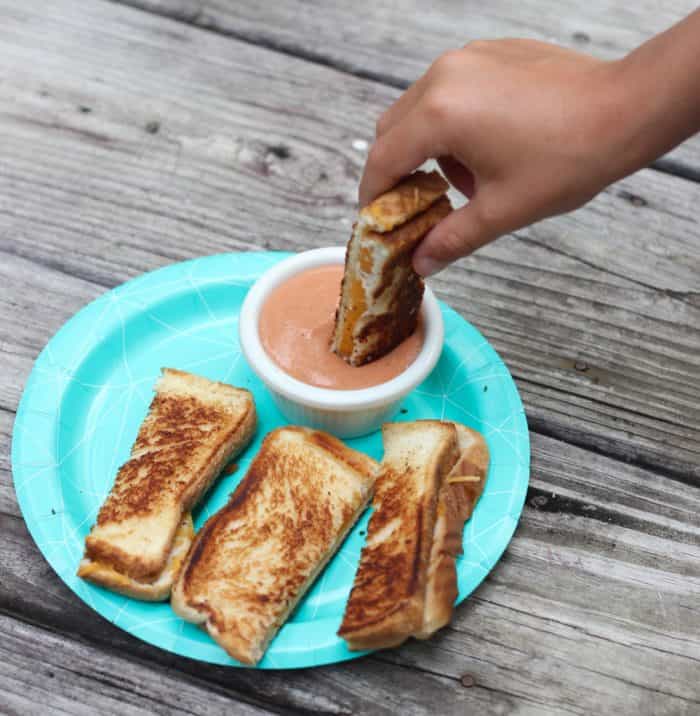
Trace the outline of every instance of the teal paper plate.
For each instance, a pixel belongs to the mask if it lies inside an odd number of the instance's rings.
[[[237,333],[238,310],[249,287],[265,270],[289,254],[273,252],[214,255],[163,268],[123,284],[86,306],[61,328],[39,356],[25,388],[14,427],[12,453],[14,484],[23,516],[38,547],[62,580],[83,600],[113,624],[143,640],[177,654],[217,664],[238,665],[199,628],[178,618],[166,603],[143,603],[88,584],[75,576],[84,541],[120,464],[125,461],[151,398],[151,389],[162,366],[174,367],[247,388],[254,393],[260,420],[256,440],[240,458],[238,472],[222,477],[194,515],[197,527],[224,503],[241,478],[266,433],[285,422],[266,391],[240,355]],[[439,363],[427,380],[406,399],[395,419],[441,418],[458,420],[484,433],[492,456],[485,491],[464,531],[464,555],[458,561],[459,602],[469,596],[494,566],[510,540],[522,510],[529,477],[529,435],[521,401],[509,371],[482,334],[443,303],[446,343]],[[366,513],[270,646],[258,668],[310,667],[356,657],[336,635],[354,576],[368,520]],[[383,449],[379,432],[347,442],[379,460]]]

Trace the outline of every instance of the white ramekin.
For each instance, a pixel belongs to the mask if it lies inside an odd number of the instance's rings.
[[[439,359],[443,347],[444,329],[441,311],[437,300],[431,290],[426,286],[421,312],[425,328],[425,339],[421,350],[413,363],[400,375],[384,383],[364,389],[339,390],[316,387],[295,379],[282,370],[267,354],[260,339],[258,328],[261,309],[271,291],[292,276],[309,269],[325,265],[344,264],[345,247],[329,247],[306,251],[283,260],[265,272],[250,289],[242,306],[239,319],[239,337],[242,351],[249,365],[270,391],[280,411],[290,422],[324,430],[343,438],[357,437],[374,431],[397,411],[401,400],[427,377]]]

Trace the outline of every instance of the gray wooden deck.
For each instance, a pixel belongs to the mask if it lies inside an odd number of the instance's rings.
[[[438,3],[429,14],[424,3],[138,0],[127,3],[0,0],[0,630],[0,713],[95,714],[185,713],[412,714],[699,714],[700,704],[700,137],[694,138],[651,167],[611,187],[585,208],[502,239],[438,276],[432,284],[445,299],[486,334],[512,370],[526,406],[533,446],[531,489],[521,523],[502,561],[439,636],[346,664],[296,672],[256,672],[203,665],[148,646],[107,623],[68,591],[36,549],[21,519],[11,482],[9,451],[14,412],[33,360],[51,336],[82,305],[127,278],[177,260],[233,249],[300,249],[345,241],[364,155],[355,140],[371,141],[375,118],[439,52],[478,36],[520,35],[546,39],[615,57],[695,8],[691,1],[621,3],[526,0],[520,3]]]

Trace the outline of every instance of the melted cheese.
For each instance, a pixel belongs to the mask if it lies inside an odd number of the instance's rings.
[[[474,475],[455,475],[457,476],[448,477],[447,482],[450,483],[465,483],[469,482],[472,483],[476,483],[480,482],[482,478],[478,476]]]
[[[349,308],[345,313],[344,330],[340,345],[340,351],[342,355],[347,356],[351,355],[353,349],[354,339],[354,332],[355,326],[358,320],[364,313],[366,309],[365,291],[362,281],[359,277],[353,277],[349,290]]]

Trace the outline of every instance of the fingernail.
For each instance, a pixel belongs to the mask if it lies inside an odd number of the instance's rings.
[[[429,257],[418,256],[414,258],[414,270],[420,275],[424,277],[433,276],[446,268],[449,262],[439,261]]]

